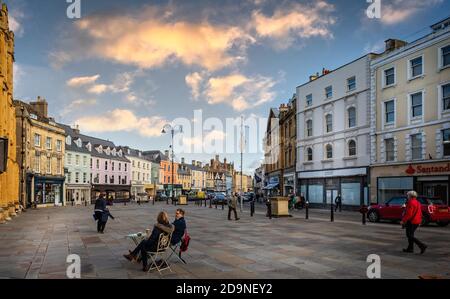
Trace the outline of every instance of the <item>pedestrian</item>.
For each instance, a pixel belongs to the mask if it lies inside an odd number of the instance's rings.
[[[125,258],[130,261],[138,261],[139,253],[143,266],[143,271],[148,272],[150,267],[148,264],[148,259],[147,252],[155,252],[157,249],[160,235],[164,234],[168,235],[173,233],[174,229],[173,225],[170,224],[168,216],[166,212],[160,212],[157,218],[157,222],[154,227],[149,238],[142,241],[139,244],[133,251],[129,251],[129,254],[124,255]]]
[[[237,209],[236,211],[237,205],[237,199],[236,195],[232,195],[228,202],[229,211],[228,212],[228,220],[231,220],[231,213],[233,210],[235,218],[236,221],[240,219],[237,215]]]
[[[339,209],[340,213],[342,210],[342,199],[340,193],[338,193],[337,197],[335,199],[335,212]]]
[[[174,245],[178,244],[182,239],[185,233],[186,229],[186,222],[184,217],[186,212],[182,209],[176,209],[175,221],[172,223],[174,227],[174,231],[172,235],[171,244]]]
[[[303,209],[305,206],[306,200],[304,196],[304,193],[301,193],[300,196],[299,203],[296,205],[301,209]]]
[[[406,210],[401,222],[402,228],[406,228],[406,236],[408,240],[408,247],[405,249],[403,249],[403,252],[414,253],[414,242],[420,249],[420,254],[423,254],[427,248],[427,245],[426,245],[420,241],[414,236],[415,232],[421,223],[422,221],[422,214],[421,205],[417,198],[417,192],[413,191],[409,191],[407,194]]]
[[[266,198],[266,202],[267,210],[266,217],[270,217],[268,218],[272,219],[272,213],[271,202],[270,197],[268,197]]]
[[[111,213],[110,212],[106,207],[101,216],[100,225],[100,230],[99,232],[103,234],[108,220],[108,218],[112,218],[113,220],[115,219]]]
[[[97,232],[100,233],[101,231],[102,221],[102,217],[103,213],[106,208],[106,202],[104,193],[100,193],[99,197],[96,200],[94,208],[94,218],[97,222]]]

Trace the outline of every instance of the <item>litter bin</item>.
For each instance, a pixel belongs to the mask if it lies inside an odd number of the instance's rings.
[[[270,197],[272,217],[291,217],[288,206],[289,204],[289,198],[287,197],[283,197],[278,196],[278,197]]]
[[[181,205],[187,205],[187,196],[183,195],[180,195],[178,199],[178,203],[176,204]]]

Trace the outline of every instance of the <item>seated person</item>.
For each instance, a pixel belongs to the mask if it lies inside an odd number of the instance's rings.
[[[174,245],[178,244],[182,239],[184,235],[186,228],[186,223],[184,218],[185,212],[183,209],[177,209],[176,212],[175,218],[176,218],[174,222],[173,221],[174,231],[172,237],[171,244]]]
[[[173,226],[169,222],[168,216],[166,212],[159,212],[157,219],[157,223],[155,224],[151,234],[149,238],[142,241],[134,250],[129,252],[130,253],[123,256],[130,261],[137,261],[138,254],[140,253],[143,266],[143,271],[147,272],[150,266],[147,263],[148,259],[147,252],[155,252],[157,249],[159,238],[161,233],[167,234],[171,234],[174,230]]]

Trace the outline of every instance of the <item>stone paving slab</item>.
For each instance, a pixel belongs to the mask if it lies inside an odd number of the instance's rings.
[[[292,218],[269,219],[264,216],[264,209],[259,205],[255,217],[250,217],[247,209],[245,214],[240,213],[241,221],[226,221],[227,210],[205,208],[192,205],[184,206],[189,232],[192,238],[188,252],[184,257],[189,264],[185,265],[175,259],[171,260],[173,273],[167,272],[161,276],[157,272],[143,273],[139,264],[129,262],[121,256],[134,247],[133,242],[125,237],[129,233],[141,231],[153,226],[158,212],[165,209],[172,218],[177,207],[160,202],[154,206],[150,204],[140,205],[113,205],[110,210],[117,220],[109,220],[104,234],[98,234],[92,216],[92,207],[59,207],[27,211],[6,224],[0,226],[0,278],[66,278],[66,258],[68,254],[78,254],[81,259],[81,273],[83,279],[107,278],[130,279],[183,279],[260,278],[264,279],[293,278],[366,278],[366,259],[369,254],[378,254],[381,258],[382,278],[416,278],[422,274],[433,274],[450,278],[450,229],[437,227],[419,228],[417,236],[430,246],[425,255],[407,254],[400,251],[406,245],[405,232],[396,224],[387,223],[360,225],[360,214],[347,212],[335,214],[336,222],[327,221],[327,211],[310,210],[310,220],[304,220],[304,211],[295,211]]]

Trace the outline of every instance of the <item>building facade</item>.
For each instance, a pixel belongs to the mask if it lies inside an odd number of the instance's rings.
[[[264,146],[264,177],[263,190],[269,195],[280,194],[281,186],[283,180],[282,175],[281,150],[280,146],[281,142],[281,134],[279,117],[280,113],[278,109],[274,108],[271,108],[269,113],[268,122],[265,135],[263,142]]]
[[[309,82],[297,87],[297,134],[298,138],[297,149],[297,164],[298,190],[311,204],[323,206],[333,203],[336,196],[341,193],[343,206],[354,207],[359,206],[368,202],[368,182],[370,158],[369,136],[370,132],[370,78],[369,74],[370,62],[374,54],[368,54],[332,71],[323,70],[321,76],[311,76]]]
[[[439,198],[448,204],[450,195],[450,57],[450,18],[431,26],[431,33],[409,44],[401,41],[391,39],[386,41],[386,53],[371,63],[371,78],[372,84],[371,103],[372,107],[371,122],[371,188],[370,197],[372,202],[382,203],[395,196],[404,195],[407,190],[416,190],[420,194]]]
[[[235,171],[233,175],[233,179],[232,192],[235,193],[245,192],[249,192],[253,191],[252,184],[252,177],[248,175],[242,175],[240,171]]]
[[[216,155],[215,158],[210,160],[210,164],[206,164],[204,168],[206,172],[205,178],[206,184],[210,186],[212,182],[214,186],[214,191],[219,192],[228,192],[228,193],[232,191],[232,178],[234,170],[234,164],[228,163],[226,157],[222,163],[220,160],[219,155]],[[213,178],[213,180],[210,179]]]
[[[280,149],[281,175],[282,179],[281,186],[282,195],[287,196],[292,193],[296,192],[296,158],[297,132],[296,125],[297,127],[296,102],[297,104],[296,95],[293,95],[288,104],[282,104],[279,108],[280,134],[281,135],[280,142]]]
[[[127,159],[130,160],[131,168],[131,195],[137,198],[139,196],[149,195],[146,191],[146,187],[152,184],[151,178],[152,176],[152,163],[143,155],[142,151],[128,147],[122,147],[118,148],[121,149]]]
[[[19,162],[22,170],[21,175],[21,188],[25,207],[38,206],[36,207],[57,206],[65,205],[65,196],[64,185],[65,181],[64,170],[65,140],[65,131],[52,118],[48,117],[48,105],[45,99],[38,97],[36,102],[27,103],[20,101],[14,101],[14,105],[16,109],[17,137],[21,141],[17,149],[17,153],[20,157]]]
[[[64,162],[65,174],[65,191],[67,204],[78,205],[86,205],[91,203],[91,167],[90,165],[92,157],[90,152],[79,136],[79,129],[70,127],[62,124],[58,124],[64,129],[66,137],[65,140],[65,158]]]
[[[16,211],[20,210],[19,205],[23,205],[23,202],[19,203],[19,166],[17,158],[17,150],[16,121],[15,110],[13,106],[13,74],[14,52],[14,33],[9,29],[8,12],[6,4],[2,4],[0,14],[0,80],[2,84],[2,92],[0,95],[0,182],[0,223],[10,220],[12,216],[16,216]]]
[[[196,191],[202,191],[206,190],[206,172],[203,168],[201,162],[199,161],[192,160],[192,164],[189,164],[188,167],[190,169],[191,177],[191,190]]]

